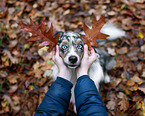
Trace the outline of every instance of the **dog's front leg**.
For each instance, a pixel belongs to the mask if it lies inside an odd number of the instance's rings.
[[[57,65],[53,64],[55,65],[50,69],[53,70],[52,75],[52,79],[55,80],[56,80],[57,76],[59,76],[59,67],[58,69]],[[68,79],[67,80],[73,81],[72,80],[72,75],[75,75],[71,73],[73,73],[72,69],[67,68],[69,69],[67,71],[63,73],[63,77],[62,78],[64,77]],[[73,83],[74,82],[72,82],[72,83]]]
[[[98,90],[100,89],[99,86],[101,81],[104,81],[104,76],[103,69],[98,60],[96,60],[91,66],[88,72],[89,77],[93,80]]]

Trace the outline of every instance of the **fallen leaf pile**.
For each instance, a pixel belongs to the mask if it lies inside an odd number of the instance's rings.
[[[49,0],[51,1],[43,0],[19,0],[21,1],[13,0],[1,0],[0,3],[0,115],[9,116],[21,115],[30,116],[34,114],[50,86],[52,82],[51,75],[52,71],[51,68],[54,64],[51,59],[51,52],[48,52],[48,47],[39,48],[39,41],[30,42],[26,41],[33,36],[33,33],[23,32],[18,24],[22,21],[26,24],[31,25],[30,18],[34,21],[36,25],[40,25],[42,21],[47,30],[43,31],[49,31],[50,24],[52,23],[55,31],[68,31],[81,32],[83,23],[84,21],[89,27],[92,23],[92,19],[94,15],[98,20],[101,16],[105,16],[105,21],[110,21],[126,32],[126,36],[105,44],[102,48],[106,50],[110,55],[114,57],[117,63],[113,70],[109,71],[111,78],[111,83],[103,85],[100,95],[101,95],[109,116],[115,115],[134,116],[145,116],[145,4],[144,0],[99,0],[79,0],[81,1],[73,0]],[[75,115],[70,104],[70,106],[67,115]]]

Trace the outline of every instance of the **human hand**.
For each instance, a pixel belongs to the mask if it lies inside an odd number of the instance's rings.
[[[82,59],[80,67],[78,67],[77,72],[77,78],[78,78],[83,75],[87,75],[88,74],[88,70],[93,62],[97,59],[97,57],[93,48],[90,49],[90,51],[88,51],[88,47],[86,44],[84,47],[84,55]]]
[[[59,69],[59,73],[58,76],[70,81],[70,71],[65,65],[62,59],[59,54],[59,48],[57,44],[56,47],[56,52],[54,48],[52,52],[53,52],[53,54],[52,59]],[[68,73],[65,73],[66,72]]]

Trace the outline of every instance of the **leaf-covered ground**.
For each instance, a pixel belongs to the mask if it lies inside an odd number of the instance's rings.
[[[114,56],[117,63],[113,70],[109,71],[109,73],[111,76],[111,83],[103,85],[101,93],[102,98],[106,107],[109,116],[113,115],[120,116],[145,116],[145,1],[143,0],[79,0],[18,0],[1,0],[0,3],[0,115],[6,115],[4,116],[15,115],[24,115],[29,116],[33,115],[38,106],[41,102],[52,82],[51,77],[53,62],[51,60],[51,53],[47,52],[47,48],[45,47],[41,49],[38,48],[39,42],[27,42],[26,40],[31,36],[30,33],[26,33],[22,32],[20,26],[17,24],[21,21],[29,24],[29,16],[37,24],[44,20],[46,27],[50,27],[50,22],[52,22],[54,26],[56,31],[69,31],[82,32],[82,25],[84,21],[89,25],[91,24],[93,16],[99,17],[105,15],[106,21],[111,20],[115,24],[126,32],[127,36],[111,42],[107,43],[103,47],[110,55]],[[72,105],[70,105],[67,115],[74,115],[72,109]]]

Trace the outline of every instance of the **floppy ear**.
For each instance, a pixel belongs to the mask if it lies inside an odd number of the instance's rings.
[[[27,40],[30,41],[34,41],[39,40],[43,42],[39,45],[39,47],[43,47],[44,46],[49,45],[48,51],[49,50],[56,46],[58,42],[59,34],[59,32],[54,38],[53,33],[53,27],[52,23],[51,26],[47,32],[46,30],[48,29],[46,29],[44,24],[43,21],[43,19],[40,25],[39,26],[35,25],[35,24],[30,18],[30,24],[28,25],[24,23],[21,21],[19,24],[22,28],[23,31],[31,32],[32,33],[32,37],[29,39]]]
[[[87,46],[89,47],[93,46],[98,47],[98,43],[97,45],[96,40],[101,39],[105,39],[109,36],[100,32],[100,31],[103,26],[106,22],[105,21],[105,17],[103,16],[97,21],[94,17],[92,22],[93,24],[92,25],[92,29],[90,29],[84,22],[83,29],[85,33],[85,36],[81,35],[82,38],[85,44],[89,45]]]

